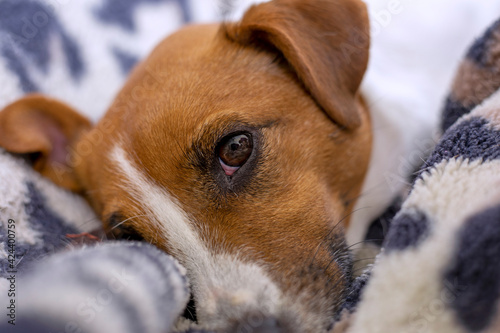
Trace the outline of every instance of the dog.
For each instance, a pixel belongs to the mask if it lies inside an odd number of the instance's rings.
[[[354,210],[368,178],[374,137],[372,100],[360,92],[370,53],[370,26],[366,5],[360,0],[276,0],[251,7],[239,22],[185,27],[160,43],[147,59],[137,66],[105,115],[95,126],[67,105],[43,95],[30,95],[6,107],[0,114],[0,146],[31,161],[34,168],[57,184],[86,198],[112,237],[145,240],[174,256],[187,269],[199,323],[218,332],[235,332],[246,322],[253,323],[256,332],[326,332],[332,328],[334,317],[341,311],[353,280],[352,259],[345,236]]]

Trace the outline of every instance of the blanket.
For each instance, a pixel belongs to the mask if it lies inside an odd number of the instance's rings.
[[[500,21],[496,21],[471,47],[458,71],[443,112],[442,127],[444,133],[434,150],[415,176],[410,193],[392,222],[384,243],[382,252],[376,260],[370,279],[362,296],[348,332],[352,333],[371,332],[498,332],[500,328],[500,269],[498,263],[500,256],[500,41]]]
[[[42,92],[65,102],[94,121],[101,117],[124,82],[129,72],[139,59],[143,58],[166,36],[187,23],[208,23],[238,17],[252,0],[225,1],[207,0],[32,0],[13,1],[2,0],[0,4],[0,87],[0,109],[29,92]]]

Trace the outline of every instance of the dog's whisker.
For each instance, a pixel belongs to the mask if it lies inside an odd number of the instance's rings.
[[[354,243],[347,247],[348,250],[352,250],[353,247],[364,243],[368,243],[376,241],[383,241],[383,239],[367,239]]]
[[[339,270],[337,274],[335,274],[327,279],[325,283],[325,285],[327,285],[330,290],[335,290],[336,287],[342,282],[346,282],[345,279],[346,276],[345,273],[340,270]],[[330,286],[330,283],[335,280],[336,281],[337,281],[334,285]]]
[[[357,272],[366,270],[366,267],[362,267],[357,269],[352,270],[351,275],[355,275]],[[340,283],[344,281],[341,280],[337,282],[337,283],[330,287],[332,290],[336,288],[339,284]],[[330,283],[332,279],[330,279],[326,282]]]
[[[138,217],[149,217],[149,215],[145,214],[140,214],[128,218],[114,225],[110,230],[110,231],[115,229],[119,227],[130,220],[134,219]]]
[[[341,223],[348,217],[356,212],[366,208],[367,207],[363,207],[356,209],[347,214],[343,217],[332,227],[328,233],[322,240],[318,245],[313,256],[309,265],[312,266],[317,255],[318,254],[321,247],[324,243],[324,242],[328,240],[332,233],[339,225]]]
[[[374,260],[377,258],[375,257],[370,257],[372,258],[367,258],[357,259],[352,262],[353,264],[359,262],[365,261]]]

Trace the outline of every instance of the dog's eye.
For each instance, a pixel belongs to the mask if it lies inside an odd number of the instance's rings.
[[[251,154],[253,149],[253,143],[251,135],[249,133],[245,134],[239,134],[227,137],[222,143],[219,148],[218,153],[220,163],[226,174],[226,175],[231,176],[235,172],[247,161]]]

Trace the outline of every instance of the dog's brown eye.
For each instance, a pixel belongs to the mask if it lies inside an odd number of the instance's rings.
[[[240,134],[228,138],[219,148],[219,157],[223,168],[227,175],[231,175],[240,167],[245,163],[252,153],[253,145],[252,139],[250,134]]]

